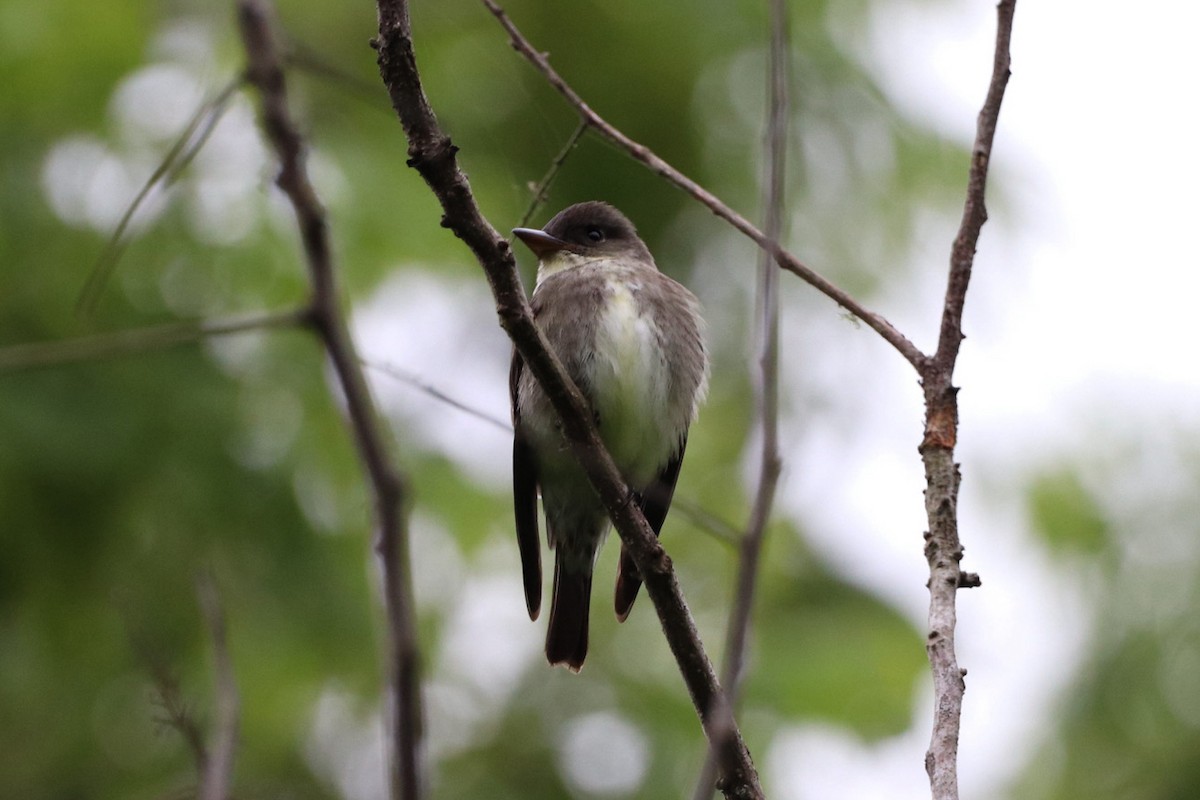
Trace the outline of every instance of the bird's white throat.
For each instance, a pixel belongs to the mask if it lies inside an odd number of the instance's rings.
[[[572,268],[578,267],[597,259],[593,257],[587,257],[565,250],[560,250],[539,259],[535,289],[551,276]]]

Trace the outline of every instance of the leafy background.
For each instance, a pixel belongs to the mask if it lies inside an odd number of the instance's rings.
[[[212,654],[194,592],[196,574],[210,571],[223,598],[242,703],[237,797],[374,798],[383,792],[379,711],[381,619],[369,542],[369,500],[318,345],[304,333],[280,330],[146,354],[4,373],[0,397],[0,796],[30,798],[183,797],[195,781],[185,742],[162,724],[152,674],[170,673],[200,723],[212,720]],[[1120,373],[1081,380],[1065,402],[1045,386],[1089,347],[1064,310],[1039,368],[1005,350],[1012,318],[1038,319],[1037,285],[1019,272],[1047,225],[1035,134],[1007,150],[1005,116],[964,357],[964,541],[985,585],[961,598],[963,663],[971,669],[963,738],[964,787],[975,797],[1194,797],[1200,784],[1200,628],[1196,627],[1200,456],[1195,382]],[[645,599],[622,627],[602,611],[617,548],[601,555],[591,657],[579,677],[543,665],[539,626],[525,620],[511,531],[504,421],[507,347],[475,264],[445,229],[432,196],[405,165],[405,144],[373,67],[373,7],[288,0],[279,13],[294,53],[292,97],[313,146],[313,172],[330,216],[346,301],[415,493],[413,536],[434,797],[666,797],[688,793],[703,754],[692,711]],[[219,2],[0,2],[0,343],[11,344],[302,304],[308,290],[289,211],[272,185],[273,167],[255,125],[253,97],[239,96],[191,166],[136,217],[120,265],[90,317],[75,314],[75,301],[120,215],[196,108],[242,68],[232,9]],[[788,465],[763,564],[743,724],[772,797],[921,797],[929,699],[924,660],[918,393],[899,358],[808,290],[784,280],[784,442]],[[790,156],[790,240],[802,257],[928,343],[964,173],[971,112],[949,105],[959,122],[921,110],[885,42],[894,31],[971,44],[973,85],[981,96],[989,46],[957,27],[918,24],[967,5],[989,31],[990,7],[940,2],[792,3],[794,128]],[[756,210],[766,24],[761,3],[511,3],[508,12],[599,112],[740,209]],[[588,136],[569,159],[535,223],[577,199],[607,198],[636,220],[664,270],[693,285],[707,305],[716,361],[712,395],[694,432],[666,540],[711,653],[719,653],[736,554],[687,510],[742,524],[754,475],[749,326],[754,249],[605,143]],[[455,0],[413,8],[419,58],[430,98],[458,146],[484,212],[502,229],[518,223],[535,182],[575,127],[571,113],[513,53],[481,5]],[[439,403],[379,367],[403,370],[500,420],[499,426]],[[1013,114],[1036,75],[1018,47]],[[1016,39],[1053,21],[1019,9]]]

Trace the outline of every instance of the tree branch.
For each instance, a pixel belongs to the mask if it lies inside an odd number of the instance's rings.
[[[410,492],[406,479],[393,465],[388,453],[388,436],[372,398],[339,304],[325,213],[307,176],[305,144],[288,110],[285,79],[265,0],[239,0],[237,6],[240,27],[249,62],[247,77],[261,94],[263,127],[282,164],[277,183],[289,198],[297,216],[312,285],[311,319],[332,362],[346,403],[350,425],[374,493],[377,533],[374,546],[381,563],[388,633],[389,755],[389,783],[393,800],[414,800],[422,795],[420,755],[422,732],[417,640],[408,548],[407,505]]]
[[[34,342],[0,347],[0,373],[113,357],[167,348],[208,338],[258,330],[302,326],[308,322],[309,308],[298,308],[272,312],[261,312],[219,319],[176,322],[54,341]]]
[[[517,227],[524,227],[528,225],[537,209],[545,200],[550,187],[567,158],[574,149],[588,128],[587,123],[581,120],[558,154],[553,159],[549,168],[539,183],[533,186],[533,195],[526,210],[520,219]]]
[[[843,290],[806,265],[780,245],[777,240],[764,233],[706,189],[673,167],[645,146],[631,139],[595,112],[550,65],[548,58],[527,40],[499,5],[492,0],[481,0],[508,33],[512,47],[536,68],[576,111],[584,122],[652,171],[684,191],[749,238],[773,257],[780,267],[794,274],[827,296],[878,333],[919,371],[927,358],[909,339],[882,316],[868,309]]]
[[[81,316],[91,314],[105,285],[115,269],[126,244],[125,233],[135,214],[157,185],[169,186],[179,177],[210,137],[244,80],[239,76],[229,82],[215,95],[198,108],[155,169],[126,208],[100,256],[94,265],[76,302],[76,313]]]
[[[423,393],[432,398],[503,431],[510,434],[513,430],[512,425],[507,421],[494,416],[485,411],[468,404],[449,395],[410,371],[391,364],[362,361],[364,366],[378,371]]]
[[[983,107],[979,114],[962,220],[952,248],[950,269],[937,350],[934,357],[938,367],[953,367],[962,339],[962,313],[980,232],[988,217],[985,204],[986,185],[991,153],[1001,105],[1010,75],[1010,51],[1011,33],[1016,0],[1001,0],[997,6],[998,22],[992,75]]]
[[[763,438],[760,456],[759,481],[746,531],[741,543],[741,560],[734,607],[730,622],[723,683],[729,687],[730,701],[736,703],[763,538],[773,505],[781,467],[778,437],[779,325],[778,272],[765,252],[759,264],[759,286],[757,315],[759,343],[758,410]],[[784,0],[771,0],[772,32],[770,54],[770,106],[766,137],[767,145],[765,207],[767,237],[778,242],[783,230],[784,195],[789,104],[787,87],[789,72],[787,51],[788,43],[786,6]]]
[[[930,570],[930,603],[927,648],[934,680],[935,708],[930,747],[925,758],[934,800],[958,800],[957,755],[965,671],[959,668],[955,654],[956,594],[958,587],[979,586],[978,575],[963,573],[960,568],[963,551],[957,529],[957,508],[960,473],[954,459],[958,423],[957,388],[951,383],[962,337],[962,313],[980,231],[986,219],[985,196],[987,174],[1000,107],[1010,73],[1010,40],[1016,0],[1002,0],[999,4],[993,71],[987,96],[979,116],[962,222],[953,246],[937,352],[921,372],[926,404],[925,432],[920,449],[927,481],[925,501],[929,526],[925,550]]]
[[[239,720],[239,703],[237,687],[228,648],[223,614],[217,590],[210,576],[202,575],[197,582],[197,592],[201,608],[210,632],[214,657],[216,718],[212,746],[207,749],[208,757],[203,760],[199,800],[225,800],[230,796]]]
[[[721,678],[729,704],[736,709],[740,690],[764,536],[774,502],[781,466],[778,438],[779,318],[778,284],[779,272],[767,251],[760,251],[756,309],[756,335],[759,346],[757,385],[757,409],[762,435],[758,483],[749,520],[739,543],[738,572],[727,627]],[[784,0],[770,0],[770,41],[767,76],[768,98],[764,142],[764,196],[765,236],[777,242],[782,238],[785,201],[786,151],[790,115],[788,85],[790,75],[787,8]],[[694,800],[712,797],[715,765],[711,747],[695,791]]]
[[[726,797],[762,797],[753,763],[721,696],[721,688],[681,593],[669,558],[651,531],[599,437],[586,403],[534,322],[508,242],[483,217],[473,197],[467,178],[457,165],[455,147],[441,129],[423,91],[415,58],[408,8],[406,0],[377,0],[380,36],[374,42],[381,74],[409,142],[409,165],[418,170],[444,209],[441,223],[467,244],[483,268],[496,302],[499,322],[561,416],[564,433],[640,570],[705,731],[711,742],[721,730],[734,730],[720,756]]]

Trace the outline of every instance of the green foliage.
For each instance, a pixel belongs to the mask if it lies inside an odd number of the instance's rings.
[[[1044,478],[1035,484],[1030,494],[1031,511],[1036,528],[1052,546],[1095,553],[1103,549],[1110,541],[1111,536],[1102,512],[1088,495],[1075,474],[1068,472]]]
[[[911,702],[916,679],[927,667],[923,650],[913,645],[918,632],[893,609],[825,571],[817,562],[797,556],[783,561],[799,561],[801,569],[773,571],[764,582],[760,604],[756,610],[758,646],[746,702],[789,719],[814,718],[848,726],[866,739],[895,735],[906,729],[911,719]],[[795,540],[795,532],[773,529],[770,558],[780,559],[780,552]]]
[[[1095,619],[1091,647],[1071,691],[1057,711],[1055,732],[1013,795],[1038,800],[1063,800],[1076,797],[1182,798],[1195,796],[1200,782],[1200,626],[1197,622],[1195,586],[1200,585],[1195,487],[1200,485],[1200,453],[1196,451],[1197,432],[1170,420],[1156,429],[1141,423],[1117,441],[1106,458],[1064,470],[1034,486],[1032,506],[1041,531],[1060,554],[1087,559],[1088,601]]]

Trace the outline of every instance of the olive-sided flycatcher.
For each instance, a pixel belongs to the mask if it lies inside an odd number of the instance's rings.
[[[538,257],[537,283],[531,301],[536,321],[569,374],[589,402],[599,433],[655,534],[659,533],[671,502],[684,453],[689,427],[707,390],[708,363],[698,300],[688,289],[661,273],[627,217],[605,202],[587,202],[571,206],[554,217],[542,230],[519,228],[513,231]],[[566,443],[555,410],[515,351],[509,378],[514,431],[513,478],[516,523],[527,607],[532,620],[537,618],[542,600],[537,495],[541,492],[549,546],[555,550],[554,584],[546,643],[547,660],[579,671],[587,653],[589,607],[594,560],[610,524],[606,510]],[[623,546],[616,580],[615,609],[619,620],[626,619],[642,582],[634,561]]]

